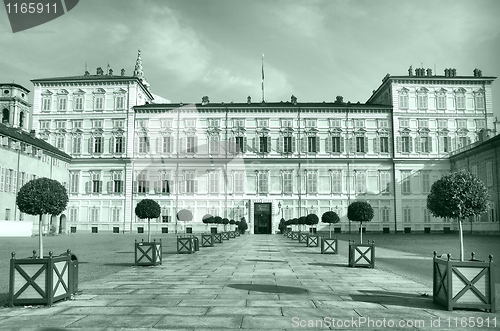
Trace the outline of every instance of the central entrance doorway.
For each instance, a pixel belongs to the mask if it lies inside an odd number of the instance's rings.
[[[271,234],[272,229],[271,226],[271,203],[254,203],[254,234]]]

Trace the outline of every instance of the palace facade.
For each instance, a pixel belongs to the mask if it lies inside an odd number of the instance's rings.
[[[67,182],[70,198],[66,212],[68,219],[67,232],[143,232],[146,224],[135,217],[134,207],[143,198],[155,199],[162,207],[161,217],[152,223],[152,230],[158,233],[208,230],[201,220],[207,214],[238,220],[245,216],[251,233],[276,233],[280,218],[288,219],[314,213],[320,216],[329,209],[335,211],[342,217],[336,231],[357,231],[357,225],[346,220],[347,206],[356,199],[366,200],[374,207],[375,217],[367,226],[367,231],[415,231],[438,232],[456,229],[453,221],[433,218],[426,208],[426,197],[433,182],[451,170],[449,158],[452,151],[492,135],[494,130],[491,85],[496,77],[485,77],[476,68],[471,76],[457,76],[455,69],[446,69],[444,75],[434,75],[430,69],[410,69],[405,76],[387,76],[364,104],[345,102],[339,95],[334,102],[299,102],[295,95],[285,102],[253,102],[250,97],[243,103],[211,103],[207,95],[195,104],[168,103],[153,94],[144,76],[139,52],[133,76],[126,76],[124,70],[118,75],[98,69],[95,75],[34,79],[33,127],[37,136],[71,156]],[[492,201],[492,206],[484,220],[484,231],[499,231],[498,201]],[[179,222],[175,216],[180,209],[189,209],[195,217],[191,222]]]

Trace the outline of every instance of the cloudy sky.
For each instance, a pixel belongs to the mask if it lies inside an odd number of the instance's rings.
[[[5,10],[0,11],[0,82],[16,82],[32,89],[31,79],[84,74],[86,62],[91,73],[98,67],[106,68],[108,63],[116,74],[124,67],[127,74],[132,74],[138,49],[142,50],[144,71],[154,93],[176,102],[200,102],[203,95],[208,95],[212,102],[245,102],[249,94],[255,102],[261,99],[261,54],[265,54],[265,88],[267,101],[289,100],[293,93],[300,101],[334,101],[337,95],[343,95],[344,101],[365,102],[387,73],[406,76],[408,66],[430,68],[442,75],[445,68],[457,68],[457,75],[471,75],[474,68],[480,68],[485,76],[500,76],[500,0],[425,0],[411,1],[389,0],[163,0],[84,0],[68,13],[50,22],[22,32],[12,33]],[[494,83],[495,105],[500,108],[500,82]]]

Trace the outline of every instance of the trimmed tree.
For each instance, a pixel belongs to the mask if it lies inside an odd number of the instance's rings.
[[[42,177],[30,181],[23,186],[21,188],[17,194],[16,200],[16,204],[21,212],[31,215],[39,215],[39,249],[40,257],[43,258],[42,220],[43,214],[58,215],[65,210],[68,202],[68,195],[64,186],[56,180]]]
[[[363,222],[367,222],[371,221],[374,215],[373,209],[369,203],[365,201],[355,201],[348,206],[348,211],[347,215],[349,220],[354,221],[360,222],[360,242],[362,245],[362,226]]]
[[[207,214],[202,217],[202,221],[207,227],[207,231],[208,229],[208,225],[212,223],[213,223],[214,219],[214,218],[211,214]]]
[[[228,230],[227,229],[227,224],[229,224],[229,220],[228,218],[224,218],[222,219],[222,223],[224,226],[224,231]]]
[[[327,211],[322,215],[321,222],[329,224],[329,235],[330,239],[332,237],[331,230],[331,225],[334,224],[339,223],[340,221],[340,219],[337,213],[333,211]]]
[[[319,217],[315,214],[312,213],[312,214],[307,215],[306,218],[307,223],[310,227],[318,224],[319,220]]]
[[[218,230],[218,225],[221,224],[222,224],[222,217],[218,216],[215,216],[214,218],[214,222],[216,225],[216,226]]]
[[[160,217],[161,212],[161,208],[159,204],[155,201],[151,199],[143,199],[136,205],[135,210],[135,215],[140,219],[148,219],[148,242],[151,242],[150,219],[152,218],[156,218]]]
[[[298,231],[299,220],[298,218],[294,218],[291,220],[291,224],[294,225],[295,225],[295,231]]]
[[[427,198],[427,208],[434,217],[446,217],[458,220],[459,228],[460,250],[460,261],[463,261],[464,256],[462,223],[465,218],[486,212],[489,206],[489,201],[490,197],[487,189],[483,182],[476,176],[467,172],[455,172],[445,176],[433,183],[431,190]]]
[[[230,225],[235,225],[235,223],[236,223],[234,219],[231,219],[229,222]]]
[[[307,220],[306,216],[302,216],[298,218],[298,223],[300,227],[299,229],[301,229],[298,231],[302,231],[303,227],[302,225],[303,225],[307,224]]]

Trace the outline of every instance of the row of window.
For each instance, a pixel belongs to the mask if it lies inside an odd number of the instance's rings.
[[[458,110],[466,110],[466,90],[462,88],[457,89],[453,94],[452,99],[453,104],[449,108],[449,95],[446,90],[442,88],[441,90],[435,92],[434,105],[435,109],[440,110],[445,110],[451,108]],[[416,108],[419,110],[425,110],[429,109],[429,90],[425,88],[421,88],[416,90]],[[485,96],[482,90],[473,93],[473,108],[476,110],[481,111],[485,109]],[[409,89],[404,88],[399,91],[399,109],[406,110],[410,108],[409,101]]]
[[[16,193],[18,189],[31,180],[37,178],[36,174],[30,174],[12,169],[7,168],[0,166],[0,192],[5,192]]]
[[[99,111],[106,109],[109,99],[107,99],[105,90],[98,88],[92,95],[90,99],[86,99],[85,91],[80,90],[76,92],[70,97],[66,90],[62,90],[54,96],[49,90],[42,93],[41,108],[42,112],[48,112],[52,110],[56,110],[62,112],[69,110],[69,101],[72,101],[72,111],[83,111],[87,100],[92,102],[92,109]],[[119,110],[125,110],[126,90],[121,90],[114,93],[112,109]]]
[[[83,125],[84,121],[80,119],[76,120],[72,120],[68,123],[71,123],[71,126],[67,126],[68,122],[67,120],[57,120],[53,121],[47,120],[39,120],[39,130],[52,130],[54,129],[59,130],[74,129],[72,130],[81,129],[79,130],[85,129]],[[92,129],[104,129],[104,119],[95,119],[90,121]],[[112,119],[113,129],[124,129],[125,119]],[[55,126],[52,125],[53,122]]]
[[[455,119],[454,121],[456,129],[463,129],[472,128],[468,124],[470,120],[464,119]],[[436,119],[438,129],[447,129],[451,128],[450,124],[450,120],[446,119]],[[426,128],[430,128],[429,124],[432,123],[432,120],[426,119],[417,119],[417,126],[419,129]],[[486,119],[474,119],[475,127],[476,131],[481,129],[486,128]],[[410,119],[406,118],[399,118],[399,128],[410,128]]]

